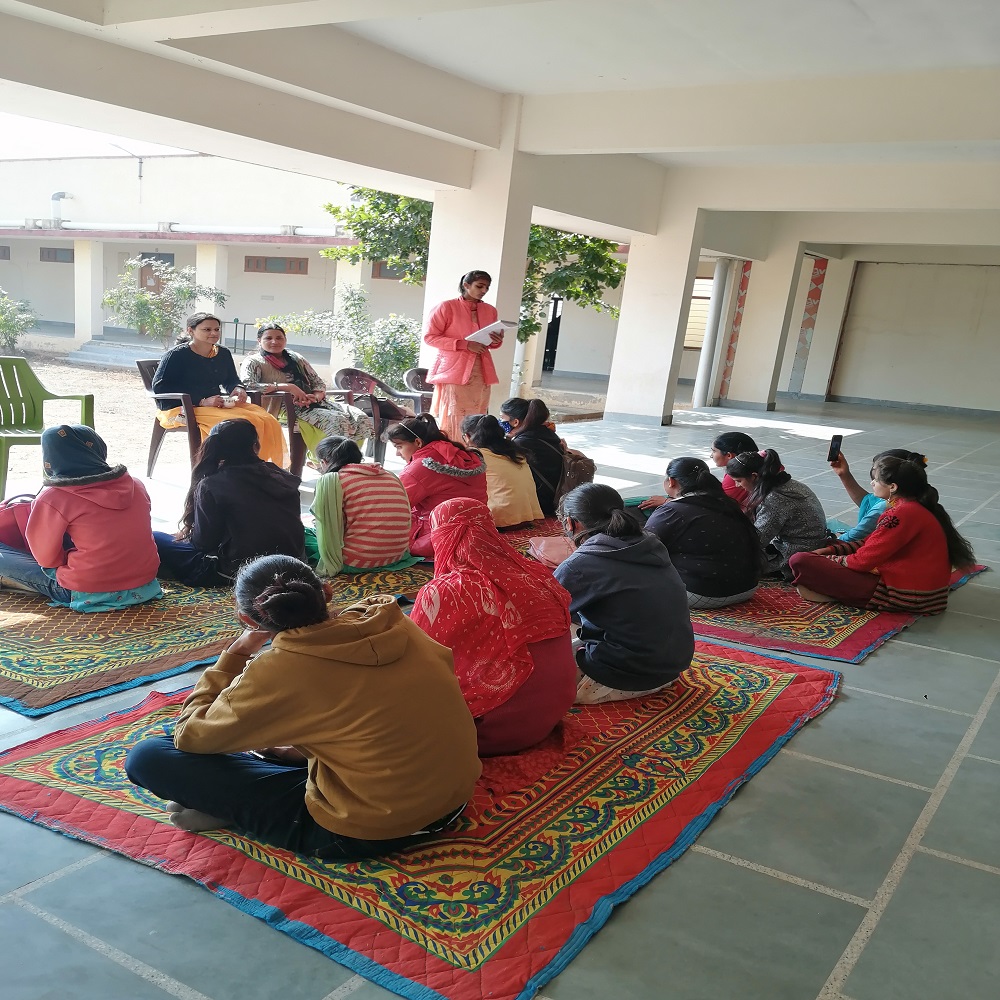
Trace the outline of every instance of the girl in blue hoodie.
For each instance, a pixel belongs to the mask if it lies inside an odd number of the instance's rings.
[[[576,657],[579,673],[576,703],[597,704],[654,693],[670,685],[691,662],[694,646],[686,589],[660,540],[647,532],[625,511],[623,497],[607,485],[589,483],[577,487],[562,498],[559,513],[564,529],[578,549],[555,570],[556,579],[571,595],[570,613],[581,623]]]

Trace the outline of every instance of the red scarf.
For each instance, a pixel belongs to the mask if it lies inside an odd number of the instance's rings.
[[[432,639],[452,649],[459,684],[473,717],[480,717],[506,702],[530,676],[534,666],[527,645],[564,634],[570,629],[569,594],[557,583],[549,570],[519,553],[498,533],[487,505],[471,498],[456,498],[444,502],[434,509],[431,520],[436,576],[419,591],[411,617]]]

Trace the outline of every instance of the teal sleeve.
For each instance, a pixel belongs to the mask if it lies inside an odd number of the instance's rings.
[[[886,508],[886,500],[875,497],[872,493],[866,495],[859,508],[858,521],[856,526],[846,531],[839,536],[840,541],[863,541],[873,532],[879,520]]]

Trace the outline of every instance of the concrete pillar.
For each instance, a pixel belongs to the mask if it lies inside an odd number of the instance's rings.
[[[336,261],[333,303],[333,311],[338,314],[342,308],[341,293],[347,286],[366,287],[365,274],[370,273],[371,263],[366,261],[358,264],[352,264],[346,261]],[[342,368],[354,367],[354,358],[349,347],[335,341],[331,341],[330,354],[331,387],[333,387],[332,377]]]
[[[808,345],[811,341],[812,328],[811,319],[807,322],[807,313],[810,308],[810,297],[812,290],[812,279],[816,261],[812,255],[803,254],[798,272],[790,316],[788,335],[785,343],[777,386],[779,391],[801,391],[792,386],[793,371],[800,351],[800,342],[804,334],[808,334],[806,344],[803,348],[808,354]],[[798,368],[802,369],[804,363],[800,362]]]
[[[437,191],[435,196],[424,304],[424,321],[439,302],[459,296],[459,278],[470,270],[486,270],[494,279],[487,301],[495,304],[501,320],[517,323],[525,272],[532,207],[530,159],[517,151],[521,106],[520,97],[506,96],[504,101],[500,148],[476,151],[470,189]],[[495,414],[508,393],[512,377],[516,338],[511,330],[501,348],[491,353],[500,383],[491,392],[491,409]],[[428,366],[435,352],[422,344],[420,365]]]
[[[697,209],[688,205],[677,207],[669,204],[669,192],[657,236],[636,235],[631,243],[606,400],[605,419],[634,421],[664,425],[670,424],[694,281],[699,260],[703,221]]]
[[[830,258],[827,265],[822,295],[813,330],[812,341],[801,390],[802,396],[826,399],[828,392],[843,325],[849,306],[856,265],[855,260]]]
[[[730,258],[720,258],[716,260],[709,308],[692,398],[692,408],[706,407],[710,394],[710,384],[724,316],[723,301],[726,296],[732,262]]]
[[[196,281],[200,285],[216,288],[224,292],[228,289],[228,281],[229,248],[225,245],[199,243],[196,247]],[[198,299],[195,306],[198,311],[214,312],[218,308],[210,299]]]
[[[77,344],[82,344],[103,333],[104,315],[102,300],[105,291],[104,282],[103,243],[89,240],[74,240],[74,339]]]
[[[766,260],[755,262],[743,313],[738,352],[735,358],[725,405],[751,409],[774,410],[775,397],[792,315],[794,311],[802,262],[802,245],[797,239],[789,238],[775,243]]]

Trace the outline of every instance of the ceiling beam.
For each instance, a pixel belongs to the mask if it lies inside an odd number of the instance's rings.
[[[171,127],[171,137],[149,139],[225,156],[225,136],[232,136],[236,147],[244,151],[254,143],[274,145],[313,156],[415,178],[437,187],[467,187],[471,182],[473,150],[274,90],[87,36],[0,14],[0,35],[8,43],[6,56],[0,63],[0,80],[72,97],[191,126],[192,141],[180,140],[177,128]],[[67,123],[113,131],[104,120],[100,125],[84,119]],[[204,146],[205,131],[215,137],[210,149]],[[233,158],[248,158],[243,151]]]
[[[170,48],[197,55],[219,66],[220,72],[234,71],[245,77],[250,70],[260,83],[320,95],[325,103],[375,119],[473,146],[497,148],[500,140],[501,95],[329,25],[321,25],[181,40],[170,44]]]
[[[123,35],[158,40],[212,35],[398,17],[415,17],[424,15],[537,3],[543,0],[105,0],[103,24],[120,28]]]

